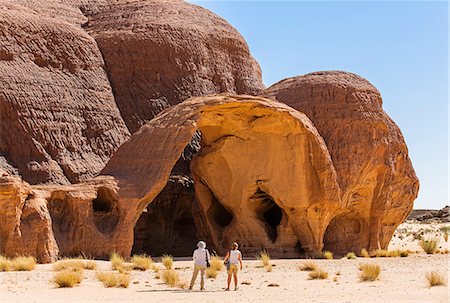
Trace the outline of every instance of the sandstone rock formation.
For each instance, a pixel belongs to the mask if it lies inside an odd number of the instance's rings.
[[[408,156],[407,148],[400,130],[382,109],[382,99],[377,89],[366,80],[354,74],[335,71],[319,72],[282,80],[265,91],[264,95],[285,103],[306,114],[311,120],[325,141],[337,173],[337,177],[346,211],[332,220],[325,234],[324,247],[334,252],[344,253],[350,251],[358,252],[363,248],[370,249],[386,248],[396,228],[407,216],[410,212],[418,192],[418,181]]]
[[[335,172],[325,144],[308,118],[304,115],[282,104],[265,99],[247,96],[222,95],[194,98],[177,105],[151,121],[134,134],[129,141],[122,145],[101,173],[113,176],[118,180],[120,203],[127,204],[130,224],[134,225],[143,211],[157,196],[166,185],[172,169],[194,133],[199,130],[202,135],[202,149],[194,158],[191,164],[197,201],[192,210],[198,236],[208,239],[209,245],[218,251],[223,251],[235,240],[242,242],[244,250],[271,249],[275,253],[287,252],[294,253],[298,247],[308,252],[320,250],[325,229],[330,221],[342,207]]]
[[[129,137],[129,131],[133,132],[165,108],[178,103],[190,97],[218,92],[255,93],[263,88],[259,66],[249,53],[248,46],[238,32],[224,20],[201,7],[180,1],[70,0],[43,1],[39,0],[0,0],[0,66],[3,72],[0,76],[0,173],[20,175],[30,184],[45,183],[70,184],[90,179],[98,174],[114,151]]]
[[[61,18],[52,18],[28,8],[9,1],[1,1],[0,6],[0,77],[0,156],[3,169],[12,174],[14,168],[26,180],[32,183],[55,183],[66,184],[88,179],[96,175],[104,166],[113,151],[129,137],[129,133],[115,103],[104,68],[101,54],[94,39],[85,32],[77,25],[70,24]]]
[[[143,1],[111,1],[104,5],[85,6],[84,12],[90,18],[84,27],[96,40],[104,58],[109,79],[113,88],[115,99],[127,126],[132,133],[167,107],[177,104],[191,97],[215,93],[226,92],[245,94],[254,94],[263,89],[260,67],[249,53],[248,47],[241,35],[226,21],[207,10],[183,1],[165,0],[147,0]]]

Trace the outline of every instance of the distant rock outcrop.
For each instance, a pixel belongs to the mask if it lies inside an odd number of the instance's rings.
[[[421,209],[413,210],[410,214],[407,219],[409,220],[413,220],[426,223],[427,222],[449,223],[450,221],[450,206],[445,206],[445,207],[439,210],[433,210]]]
[[[325,141],[337,173],[337,177],[346,211],[333,219],[325,234],[324,248],[332,251],[344,253],[350,251],[358,252],[363,248],[370,249],[386,248],[398,224],[404,221],[411,211],[418,192],[419,184],[409,158],[407,148],[400,130],[383,110],[381,96],[377,89],[366,80],[354,74],[336,71],[318,72],[283,80],[268,88],[263,95],[285,103],[306,114],[311,120]]]

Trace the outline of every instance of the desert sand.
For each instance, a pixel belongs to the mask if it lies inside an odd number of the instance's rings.
[[[0,272],[0,302],[164,302],[343,302],[449,302],[449,287],[445,286],[428,288],[425,276],[427,272],[438,271],[448,277],[449,254],[428,255],[421,251],[417,240],[413,239],[412,232],[424,232],[424,237],[435,235],[443,224],[402,223],[397,230],[390,244],[390,249],[409,249],[416,252],[405,258],[369,258],[322,260],[314,261],[330,274],[327,280],[308,280],[308,272],[298,270],[300,264],[306,260],[290,259],[272,260],[273,268],[272,272],[267,272],[253,256],[246,256],[254,260],[244,259],[244,268],[239,275],[239,289],[225,292],[226,280],[226,273],[222,270],[216,279],[206,279],[206,291],[199,291],[199,279],[192,291],[168,287],[159,279],[155,278],[156,274],[152,271],[132,271],[130,287],[126,288],[106,288],[95,278],[95,271],[85,271],[83,283],[73,288],[57,288],[50,281],[53,275],[52,264],[40,264],[32,272]],[[359,282],[357,265],[364,262],[377,262],[381,267],[381,274],[379,280],[374,282]],[[185,259],[174,261],[174,267],[185,281],[190,281],[192,262]],[[96,261],[99,270],[110,270],[111,266],[109,261]],[[449,245],[441,237],[440,250],[448,249]],[[280,286],[269,287],[268,284],[276,284]],[[249,281],[249,285],[240,283]],[[157,264],[163,269],[163,264]]]

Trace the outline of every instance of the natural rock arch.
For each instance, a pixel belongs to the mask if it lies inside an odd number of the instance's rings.
[[[325,144],[307,117],[283,104],[262,98],[248,96],[221,95],[193,98],[168,110],[144,126],[126,143],[119,148],[102,173],[113,176],[118,180],[120,203],[127,206],[126,222],[131,225],[135,224],[143,211],[163,189],[169,178],[170,172],[194,133],[199,129],[202,134],[202,148],[191,163],[198,204],[193,209],[198,235],[208,240],[216,250],[222,251],[234,240],[242,242],[244,249],[255,250],[264,247],[283,253],[293,252],[298,240],[306,252],[319,251],[323,245],[322,239],[328,223],[341,210],[340,195],[333,166]],[[132,243],[132,231],[126,241]],[[215,215],[219,220],[211,220]]]

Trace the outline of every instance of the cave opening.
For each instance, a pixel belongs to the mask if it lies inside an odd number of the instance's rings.
[[[210,220],[211,221],[215,223],[218,227],[223,228],[229,225],[233,219],[233,214],[224,207],[215,196],[216,195],[212,194],[212,203],[208,211],[208,216]]]
[[[256,204],[256,211],[258,219],[263,222],[265,227],[266,233],[270,240],[274,243],[277,239],[278,235],[277,229],[280,224],[283,217],[283,213],[280,207],[275,203],[274,199],[262,190],[258,188],[256,192],[250,197],[250,201]]]
[[[136,223],[134,230],[134,243],[132,249],[132,254],[145,254],[153,256],[159,256],[167,253],[176,257],[187,256],[191,255],[197,242],[197,231],[192,212],[192,206],[195,196],[192,184],[171,177],[163,191],[149,204]]]
[[[119,212],[118,207],[117,200],[107,187],[101,187],[97,189],[97,194],[96,198],[92,200],[92,206],[94,218],[94,223],[98,230],[103,233],[107,233],[113,231],[117,225],[119,220]]]

